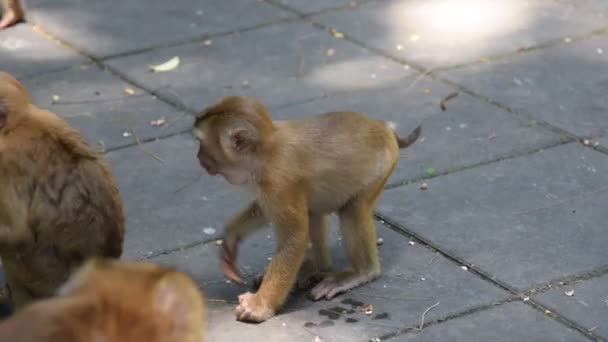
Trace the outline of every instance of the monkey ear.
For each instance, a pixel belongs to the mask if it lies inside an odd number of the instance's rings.
[[[254,131],[250,129],[241,127],[229,130],[228,133],[230,140],[231,147],[238,152],[246,151],[254,147],[257,142],[257,137]]]

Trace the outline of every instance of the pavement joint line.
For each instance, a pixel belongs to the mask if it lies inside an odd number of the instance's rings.
[[[411,332],[420,332],[428,328],[442,323],[461,318],[481,312],[491,310],[491,309],[510,302],[518,301],[518,298],[514,296],[509,296],[509,297],[490,303],[474,306],[461,311],[449,314],[443,315],[433,320],[424,323],[423,329],[421,330],[416,326],[412,326],[404,328],[392,333],[388,333],[380,336],[375,339],[369,339],[369,341],[387,341]]]
[[[522,302],[544,314],[545,317],[551,318],[555,321],[573,330],[578,332],[585,337],[593,341],[597,341],[602,342],[605,340],[601,337],[595,334],[577,323],[558,313],[559,312],[552,311],[547,307],[539,303],[532,299]]]
[[[295,17],[281,18],[277,20],[268,21],[245,27],[232,29],[214,33],[203,34],[183,39],[140,48],[103,56],[97,57],[102,61],[106,61],[145,53],[157,50],[160,50],[168,48],[177,47],[197,43],[208,39],[219,38],[235,34],[239,34],[277,25],[287,23],[300,21],[303,19],[297,16]]]
[[[540,146],[537,146],[531,149],[518,153],[510,154],[496,158],[487,160],[472,164],[448,169],[444,170],[444,171],[432,176],[424,175],[389,183],[383,188],[387,190],[409,185],[422,181],[427,180],[464,171],[471,169],[505,161],[531,155],[542,151],[554,148],[574,142],[574,140],[566,138],[559,139],[559,141]]]
[[[551,311],[546,308],[541,304],[531,300],[524,301],[522,292],[512,287],[506,283],[494,277],[463,259],[444,250],[427,239],[395,222],[389,218],[377,212],[373,215],[380,221],[388,226],[392,230],[413,240],[436,253],[438,253],[444,257],[460,266],[466,266],[468,271],[474,274],[483,280],[499,288],[508,292],[511,296],[515,296],[522,299],[523,303],[527,304],[565,326],[578,332],[590,339],[596,341],[603,341],[599,337],[578,324],[574,322],[557,312]],[[546,313],[548,310],[551,314],[549,315]]]
[[[174,253],[181,252],[194,248],[207,245],[213,243],[220,238],[211,238],[213,239],[197,240],[189,243],[174,247],[153,251],[143,256],[135,258],[136,261],[142,261],[152,259],[161,256],[169,255]]]
[[[537,295],[554,290],[569,287],[574,285],[580,282],[591,280],[602,277],[608,274],[608,265],[604,265],[589,271],[582,272],[577,274],[554,280],[540,286],[534,287],[525,290],[520,294],[524,295],[531,296]]]

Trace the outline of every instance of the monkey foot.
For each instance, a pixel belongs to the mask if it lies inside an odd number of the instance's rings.
[[[23,14],[18,11],[16,11],[12,9],[9,9],[5,12],[4,12],[0,21],[0,29],[2,29],[12,25],[22,20],[23,18]]]
[[[310,294],[313,300],[319,300],[324,298],[329,300],[338,295],[363,284],[374,280],[379,276],[379,272],[369,272],[364,274],[356,273],[352,271],[346,271],[334,273],[326,277],[311,290]]]
[[[235,313],[237,320],[242,321],[249,322],[253,322],[257,323],[265,321],[274,316],[273,310],[263,303],[257,295],[249,292],[242,294],[238,297],[239,301],[239,305],[235,308]]]

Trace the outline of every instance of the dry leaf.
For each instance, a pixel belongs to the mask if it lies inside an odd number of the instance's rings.
[[[344,34],[334,29],[329,30],[334,38],[338,38],[339,39],[344,38]]]
[[[210,227],[205,227],[204,229],[203,227],[203,232],[208,235],[212,235],[215,234],[216,230],[214,228]]]
[[[129,96],[135,95],[135,91],[131,88],[125,88],[124,91],[127,95],[131,95]]]
[[[177,55],[169,60],[161,64],[157,65],[150,65],[148,66],[152,71],[157,72],[164,72],[171,71],[175,69],[179,66],[180,63],[180,59]]]
[[[359,311],[363,312],[367,315],[371,315],[373,312],[373,306],[372,304],[368,304],[368,305],[360,307],[359,310]]]
[[[152,120],[150,123],[150,125],[154,127],[158,127],[163,126],[166,122],[165,118],[163,117],[161,118],[156,120]]]

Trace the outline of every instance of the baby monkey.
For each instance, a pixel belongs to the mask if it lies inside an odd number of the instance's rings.
[[[0,341],[45,342],[91,342],[96,341],[119,342],[204,342],[204,325],[205,313],[204,300],[191,278],[180,272],[153,264],[94,259],[89,261],[81,268],[59,289],[57,297],[43,300],[28,306],[0,325]]]
[[[277,242],[276,249],[257,293],[246,293],[239,296],[239,304],[235,311],[238,320],[260,322],[271,318],[283,304],[294,283],[323,276],[322,280],[310,291],[314,300],[329,299],[380,276],[380,266],[377,253],[373,208],[399,158],[399,149],[409,146],[416,141],[421,131],[420,126],[404,139],[398,137],[391,124],[351,112],[332,112],[293,121],[272,121],[263,105],[253,98],[241,97],[227,97],[205,109],[196,118],[192,132],[200,144],[198,158],[202,167],[211,175],[221,174],[229,183],[246,187],[255,191],[255,200],[245,209],[229,220],[225,227],[225,237],[221,253],[222,270],[226,277],[237,282],[241,281],[235,264],[239,242],[251,233],[269,223],[273,224]],[[334,212],[338,213],[345,252],[352,267],[342,271],[329,272],[331,264],[327,241],[326,215]]]

